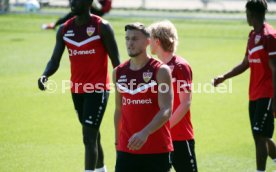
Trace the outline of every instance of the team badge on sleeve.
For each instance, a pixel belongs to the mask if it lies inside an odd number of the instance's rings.
[[[255,44],[258,44],[261,38],[261,35],[256,35],[255,38]]]
[[[152,72],[143,72],[143,78],[145,82],[149,82],[149,81],[152,77],[153,73],[152,75]]]
[[[88,26],[86,32],[87,30],[87,34],[89,37],[92,36],[95,31],[95,27],[90,26],[89,28]]]

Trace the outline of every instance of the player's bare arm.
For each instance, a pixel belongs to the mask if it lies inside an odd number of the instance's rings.
[[[233,68],[233,69],[226,73],[226,74],[215,77],[213,81],[213,84],[215,87],[226,80],[227,79],[231,78],[240,74],[247,70],[249,67],[249,63],[248,58],[249,57],[245,56],[242,62]]]
[[[272,104],[272,108],[274,113],[274,117],[275,117],[276,107],[276,90],[275,92],[276,88],[276,58],[270,58],[270,67],[272,71],[272,78],[274,90],[274,94]]]
[[[115,106],[114,119],[115,135],[115,145],[119,144],[118,143],[118,139],[120,131],[121,112],[121,105],[122,107],[121,99],[122,99],[120,94],[118,90],[117,91],[116,82],[116,67],[113,71],[113,81],[115,88]]]
[[[168,121],[171,116],[172,111],[173,97],[171,78],[171,73],[169,67],[165,65],[162,65],[159,70],[157,74],[157,81],[158,85],[165,85],[164,87],[159,88],[158,93],[158,102],[160,110],[155,116],[150,123],[146,126],[140,131],[136,133],[129,139],[128,148],[131,150],[138,150],[146,143],[148,136],[155,132],[156,131],[160,128]],[[167,90],[165,92],[165,86]]]
[[[102,20],[101,27],[101,32],[103,39],[103,44],[108,54],[114,68],[120,64],[120,60],[119,53],[117,45],[115,38],[113,29],[112,28],[108,22],[104,20]]]
[[[38,81],[38,85],[40,90],[44,90],[46,89],[45,84],[47,80],[47,78],[54,74],[57,70],[58,70],[61,58],[65,48],[65,44],[64,44],[62,36],[62,32],[63,26],[61,26],[58,31],[56,35],[56,42],[54,50],[52,54],[51,58],[48,63],[45,70],[42,75],[39,79]]]
[[[180,100],[180,104],[179,105],[175,111],[170,119],[170,127],[172,128],[177,124],[178,124],[188,111],[190,108],[192,97],[192,93],[187,91],[181,91],[178,95]]]

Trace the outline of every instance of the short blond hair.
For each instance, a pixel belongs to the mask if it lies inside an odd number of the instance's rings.
[[[170,21],[166,20],[164,21],[154,23],[148,27],[148,29],[152,38],[159,39],[161,46],[164,51],[171,52],[175,52],[178,42],[178,36],[177,31],[174,25]]]

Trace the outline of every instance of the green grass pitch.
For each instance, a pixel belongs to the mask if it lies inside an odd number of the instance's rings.
[[[67,52],[65,52],[59,70],[51,79],[58,83],[56,93],[42,92],[37,89],[37,81],[51,55],[55,42],[55,31],[44,31],[40,29],[41,23],[54,22],[58,16],[20,15],[0,15],[0,116],[0,172],[7,172],[38,172],[74,172],[83,170],[83,150],[80,124],[79,124],[72,104],[70,92],[61,93],[61,80],[70,78],[70,66]],[[245,21],[227,21],[173,20],[178,30],[179,38],[179,44],[177,54],[186,58],[191,64],[193,71],[193,79],[197,92],[193,94],[192,109],[192,119],[195,131],[196,149],[199,171],[206,172],[230,172],[237,171],[244,172],[255,171],[255,154],[253,141],[249,125],[248,110],[248,87],[249,75],[248,71],[244,74],[232,80],[232,93],[199,93],[199,84],[210,83],[213,77],[226,71],[242,60],[250,28]],[[109,171],[114,171],[115,155],[113,128],[114,94],[111,94],[103,122],[101,127],[102,141],[105,153],[105,162]],[[150,24],[158,19],[125,19],[108,17],[108,19],[114,28],[122,61],[128,59],[124,41],[124,25],[131,22],[138,21]],[[269,158],[266,166],[268,172],[276,169]],[[209,90],[213,88],[208,86],[204,87]],[[276,23],[272,22],[275,28]],[[112,70],[110,66],[110,74]]]

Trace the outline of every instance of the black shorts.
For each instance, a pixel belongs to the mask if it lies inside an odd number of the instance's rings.
[[[170,160],[170,153],[154,154],[132,154],[118,151],[117,154],[116,164],[115,168],[115,172],[169,172],[171,167]]]
[[[174,150],[171,154],[172,165],[176,172],[197,172],[197,165],[195,151],[195,144],[194,140],[188,140],[186,141],[173,141]]]
[[[86,126],[96,128],[98,129],[100,126],[106,107],[109,95],[110,94],[106,91],[102,92],[84,93],[79,94],[77,93],[72,93],[72,97],[75,109],[77,113],[78,117],[79,120],[81,124]]]
[[[262,98],[254,101],[250,101],[249,104],[249,111],[251,127],[252,131],[254,135],[260,135],[265,137],[272,138],[274,130],[274,117],[272,111],[271,105],[272,101],[271,98]]]

